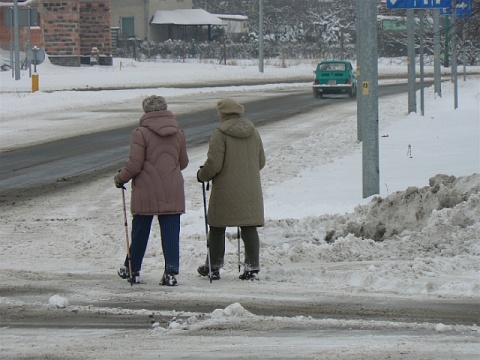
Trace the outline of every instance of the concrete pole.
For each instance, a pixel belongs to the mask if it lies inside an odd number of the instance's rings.
[[[18,4],[18,0],[14,0],[13,17],[13,22],[14,44],[14,60],[15,72],[14,70],[15,76],[15,80],[19,80],[20,78],[20,66],[19,43],[19,17]]]
[[[415,28],[414,9],[407,9],[407,41],[408,63],[408,113],[417,112],[416,95],[416,68],[415,64],[416,60],[415,45]]]
[[[377,31],[377,0],[357,0],[357,30],[358,34],[357,53],[358,68],[361,83],[359,87],[362,91],[356,96],[361,99],[356,106],[361,108],[359,112],[363,118],[358,122],[362,124],[362,148],[363,170],[363,198],[379,193],[379,130],[378,107],[378,54]]]
[[[148,40],[150,39],[149,34],[148,20],[149,10],[149,0],[144,0],[144,13],[143,18],[144,36],[144,40]]]
[[[441,61],[440,57],[441,55],[440,34],[440,9],[433,9],[433,16],[434,38],[434,90],[437,95],[441,97],[442,96],[441,85]]]
[[[259,0],[259,72],[263,73],[264,71],[264,56],[263,51],[264,46],[263,41],[264,43],[263,24],[264,20],[263,9],[263,0]]]

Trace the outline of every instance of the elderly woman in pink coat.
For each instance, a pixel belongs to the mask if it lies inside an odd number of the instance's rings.
[[[240,227],[245,249],[244,273],[238,277],[243,280],[258,280],[258,274],[260,269],[259,256],[259,237],[256,228],[264,225],[264,205],[261,184],[260,171],[265,165],[266,160],[261,137],[251,121],[244,117],[244,107],[235,100],[230,98],[218,100],[217,108],[221,123],[214,131],[210,139],[207,159],[197,174],[198,182],[205,182],[212,181],[212,189],[208,208],[209,240],[211,263],[211,280],[220,280],[220,268],[224,265],[225,242],[225,235],[226,227]],[[205,276],[210,274],[207,260],[205,265],[200,266],[197,270],[200,275]]]
[[[164,98],[160,96],[151,96],[143,100],[142,106],[145,113],[140,119],[140,126],[133,131],[131,137],[129,157],[124,166],[114,178],[115,185],[119,188],[131,180],[132,193],[131,198],[131,212],[133,216],[131,236],[130,255],[133,276],[130,278],[128,256],[125,260],[124,265],[118,272],[119,276],[133,283],[137,282],[148,241],[153,217],[157,215],[160,226],[165,269],[159,285],[173,286],[177,285],[176,276],[179,272],[179,249],[180,215],[185,212],[184,178],[181,171],[187,167],[189,161],[186,150],[186,141],[184,132],[179,128],[176,118],[167,108],[167,104]]]

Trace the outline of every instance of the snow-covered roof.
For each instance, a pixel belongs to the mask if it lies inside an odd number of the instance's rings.
[[[18,0],[18,5],[23,8],[24,7],[30,3],[31,3],[35,0]],[[3,7],[10,7],[14,6],[14,1],[2,1],[4,2],[0,2],[0,6]]]
[[[223,25],[222,20],[204,10],[200,9],[179,9],[175,10],[156,10],[151,23],[152,24],[163,24],[186,25]]]
[[[212,14],[215,16],[221,19],[230,20],[244,21],[248,20],[248,17],[243,15],[237,15],[219,14]]]

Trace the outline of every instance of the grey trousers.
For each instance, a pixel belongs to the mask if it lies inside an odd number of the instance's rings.
[[[241,236],[244,243],[245,251],[245,257],[244,261],[245,265],[245,271],[260,270],[259,263],[259,238],[256,226],[241,226]],[[212,269],[218,269],[222,268],[224,264],[225,246],[225,235],[226,227],[214,227],[210,226],[209,231],[209,240],[211,263]],[[206,264],[208,267],[208,257]]]

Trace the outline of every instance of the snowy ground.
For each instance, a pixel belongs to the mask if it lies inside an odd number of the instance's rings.
[[[272,316],[253,314],[248,305],[286,302],[300,307],[334,300],[369,304],[415,302],[478,304],[480,297],[480,77],[469,77],[466,82],[459,81],[459,109],[453,110],[453,85],[444,81],[442,98],[426,90],[426,114],[406,114],[407,94],[380,99],[380,195],[362,199],[361,145],[356,140],[356,103],[352,101],[259,128],[265,144],[267,167],[262,171],[267,223],[261,230],[261,281],[245,283],[238,280],[236,231],[232,228],[227,237],[226,265],[221,280],[212,284],[196,275],[196,267],[204,260],[205,244],[202,194],[194,174],[205,158],[207,145],[189,148],[190,166],[184,171],[188,212],[182,218],[180,286],[167,289],[158,285],[163,268],[158,226],[154,224],[141,276],[143,283],[132,288],[114,274],[124,258],[125,242],[120,193],[113,185],[113,175],[77,188],[13,203],[1,203],[1,270],[4,275],[0,287],[1,315],[40,312],[48,319],[65,315],[112,314],[171,318],[170,323],[146,321],[144,329],[94,329],[67,322],[63,328],[2,326],[0,330],[0,355],[6,359],[154,359],[252,359],[477,359],[480,354],[480,324],[363,319],[354,315],[346,319],[309,317],[301,309],[293,316]],[[81,108],[137,100],[139,112],[142,97],[154,93],[165,96],[175,113],[192,110],[175,106],[186,95],[201,99],[204,95],[237,96],[246,102],[268,89],[286,88],[282,81],[313,73],[313,65],[297,63],[283,69],[270,63],[260,75],[256,66],[243,65],[222,67],[211,63],[148,64],[116,59],[113,67],[61,68],[42,63],[39,67],[41,91],[32,95],[27,71],[19,82],[12,79],[10,73],[0,73],[1,87],[0,144],[2,152],[51,139],[120,126],[126,123],[104,123],[102,117],[77,122],[48,119],[52,112],[80,112]],[[260,78],[279,82],[274,85],[189,89],[160,87],[192,82],[229,81]],[[72,88],[152,84],[159,84],[156,89],[89,92],[64,91]],[[211,312],[184,312],[182,302],[218,302],[218,309]],[[406,66],[380,62],[380,74],[402,74]],[[158,300],[158,309],[143,309],[136,305]],[[307,83],[288,84],[292,88],[310,87]],[[104,304],[116,302],[124,305],[113,307]],[[214,100],[201,106],[214,107]],[[138,121],[136,112],[130,122]]]

